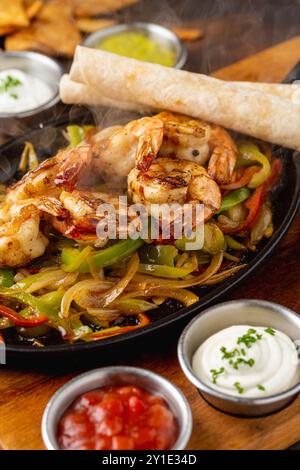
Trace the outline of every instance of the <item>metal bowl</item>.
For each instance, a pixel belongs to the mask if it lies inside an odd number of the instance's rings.
[[[51,99],[39,106],[23,112],[13,113],[4,113],[0,111],[0,119],[15,118],[22,118],[34,115],[49,108],[54,105],[59,101],[59,90],[58,85],[62,74],[62,70],[59,64],[54,60],[42,54],[27,51],[25,52],[0,52],[0,71],[15,68],[23,71],[46,82],[52,91],[52,95]]]
[[[176,60],[174,67],[179,69],[183,67],[187,58],[187,52],[186,48],[182,42],[177,36],[177,35],[170,30],[162,26],[156,24],[143,22],[135,22],[126,24],[116,25],[99,30],[87,36],[83,44],[84,46],[91,47],[95,47],[97,43],[106,38],[125,31],[138,31],[144,33],[152,39],[174,50],[176,54]]]
[[[48,450],[59,450],[56,434],[58,422],[65,411],[79,395],[102,386],[113,385],[122,385],[129,384],[145,388],[147,391],[161,395],[167,402],[177,421],[179,429],[179,434],[177,440],[171,450],[181,450],[185,449],[190,437],[192,429],[192,414],[188,403],[182,392],[174,385],[164,378],[148,370],[133,367],[123,366],[113,366],[93,370],[80,375],[68,382],[57,391],[50,400],[44,412],[42,420],[42,435],[45,445]]]
[[[257,300],[235,300],[228,302],[222,303],[205,310],[189,323],[183,332],[179,340],[178,349],[179,362],[186,376],[197,388],[205,400],[215,407],[230,414],[241,416],[263,416],[277,411],[288,405],[297,395],[300,390],[300,383],[285,391],[265,398],[244,398],[227,395],[212,388],[198,378],[191,367],[192,358],[197,348],[208,338],[222,329],[235,325],[269,326],[283,332],[295,341],[300,339],[300,316],[286,307],[274,303]]]

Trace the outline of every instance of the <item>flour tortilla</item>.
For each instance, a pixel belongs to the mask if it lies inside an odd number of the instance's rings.
[[[262,91],[245,86],[239,86],[235,83],[218,80],[207,76],[134,60],[99,50],[78,46],[70,73],[70,79],[97,90],[97,96],[102,95],[117,103],[134,103],[138,107],[142,106],[158,109],[163,109],[184,114],[209,121],[238,132],[293,149],[300,150],[300,134],[299,130],[300,114],[300,106],[298,101],[279,94]]]
[[[71,80],[69,74],[64,74],[61,79],[60,84],[60,96],[63,102],[67,104],[73,104],[91,106],[101,106],[119,108],[128,111],[136,111],[142,114],[148,113],[152,111],[149,107],[140,106],[135,103],[131,103],[127,101],[114,100],[103,95],[98,88],[81,83],[76,82]]]

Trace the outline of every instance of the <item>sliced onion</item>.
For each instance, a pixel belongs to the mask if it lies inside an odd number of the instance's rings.
[[[177,300],[185,306],[189,306],[198,301],[199,297],[195,294],[185,289],[171,289],[159,287],[150,287],[149,289],[143,290],[134,291],[123,294],[113,305],[118,305],[118,303],[124,301],[122,300],[140,297],[145,297],[147,298],[152,297],[156,297],[169,298]]]
[[[198,285],[202,285],[212,276],[217,272],[221,265],[223,260],[223,252],[220,252],[212,256],[211,262],[207,269],[202,273],[198,276],[193,276],[189,279],[179,280],[167,279],[163,278],[153,277],[141,274],[136,274],[133,279],[132,287],[140,288],[153,286],[160,286],[170,288],[183,288]]]
[[[92,279],[87,279],[89,280],[84,280],[77,283],[68,289],[65,293],[62,299],[61,306],[61,313],[63,317],[68,317],[71,304],[76,294],[83,290],[96,288],[100,291],[102,290],[104,291],[108,289],[111,284],[104,281]]]
[[[227,270],[222,271],[221,273],[215,274],[211,277],[205,282],[205,285],[213,285],[218,283],[222,281],[231,276],[242,269],[244,269],[247,265],[248,264],[243,264],[241,265],[235,266]]]
[[[108,305],[114,301],[125,289],[134,276],[137,272],[139,265],[139,258],[137,253],[132,255],[132,256],[129,262],[125,275],[121,278],[117,284],[107,291],[103,297],[102,296],[101,303],[103,307]]]

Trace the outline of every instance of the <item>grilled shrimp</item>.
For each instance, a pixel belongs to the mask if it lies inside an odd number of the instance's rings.
[[[97,236],[97,225],[101,219],[98,211],[100,204],[108,204],[115,209],[118,216],[119,202],[118,195],[117,195],[95,191],[81,190],[75,190],[71,192],[63,191],[60,196],[60,202],[67,211],[69,216],[64,219],[53,217],[52,219],[52,223],[55,228],[69,238],[75,239],[79,241],[85,241],[94,242],[97,246],[101,246],[106,243],[107,238],[100,240]]]
[[[151,209],[150,204],[171,204],[176,202],[182,205],[186,203],[195,204],[203,203],[204,207],[204,219],[206,220],[212,216],[221,206],[221,195],[220,190],[217,184],[208,174],[204,167],[196,163],[172,158],[166,158],[160,157],[153,161],[148,170],[144,172],[135,167],[129,174],[128,179],[128,191],[131,198],[134,203],[142,203]]]
[[[91,140],[94,157],[93,162],[97,171],[113,182],[124,182],[131,169],[137,166],[138,170],[146,171],[155,157],[173,157],[178,159],[187,160],[203,165],[208,162],[208,174],[220,184],[230,183],[237,156],[237,150],[234,142],[226,131],[218,126],[182,115],[168,112],[163,112],[153,117],[146,117],[130,122],[126,125],[121,127],[115,126],[103,130],[94,135]]]
[[[227,132],[222,128],[216,125],[182,115],[168,112],[163,112],[155,116],[163,122],[163,142],[158,155],[165,157],[169,156],[192,161],[201,165],[208,163],[208,172],[211,177],[220,184],[225,184],[230,182],[237,158],[237,149],[233,140]]]
[[[93,162],[96,171],[108,178],[113,182],[122,182],[126,184],[126,179],[130,171],[137,164],[142,169],[146,167],[157,155],[163,139],[163,124],[161,120],[156,118],[145,117],[138,120],[131,121],[127,125],[120,127],[113,126],[112,128],[107,128],[94,135],[91,140],[93,147],[94,158]]]
[[[49,242],[47,238],[42,233],[39,228],[40,222],[40,218],[39,211],[35,205],[27,205],[21,209],[18,215],[10,221],[2,225],[0,229],[0,266],[6,266],[15,267],[24,265],[33,259],[42,255],[44,252]]]

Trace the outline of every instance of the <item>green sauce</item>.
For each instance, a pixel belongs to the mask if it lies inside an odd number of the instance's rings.
[[[99,49],[114,53],[119,55],[132,58],[143,61],[155,63],[171,67],[175,65],[176,59],[176,54],[174,50],[152,39],[142,32],[136,31],[125,31],[120,33],[110,36],[100,41],[100,42],[94,46]]]

